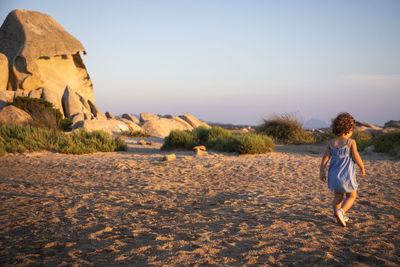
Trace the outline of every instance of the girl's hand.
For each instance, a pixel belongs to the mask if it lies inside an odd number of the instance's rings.
[[[326,182],[327,179],[325,171],[321,171],[320,174],[320,180],[324,182]]]
[[[365,170],[363,167],[361,170],[362,174],[361,177],[364,178],[366,174]]]

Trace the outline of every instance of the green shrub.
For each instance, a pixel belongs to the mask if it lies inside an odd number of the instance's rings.
[[[5,153],[5,151],[12,153],[21,153],[27,151],[54,150],[61,153],[80,154],[91,153],[99,151],[106,152],[110,152],[120,150],[126,150],[126,146],[123,140],[119,138],[113,138],[108,133],[101,131],[96,131],[88,133],[82,129],[74,133],[69,135],[57,130],[29,125],[10,125],[4,124],[0,126],[0,155]]]
[[[187,148],[188,144],[197,144],[197,142],[193,142],[194,140],[194,136],[192,132],[179,130],[174,130],[170,132],[170,133],[165,139],[163,146],[160,148],[163,150],[168,150],[180,148]]]
[[[62,121],[63,116],[59,110],[54,108],[53,104],[49,102],[42,99],[37,98],[23,97],[16,97],[11,105],[13,105],[25,111],[31,115],[33,120],[33,125],[45,127],[55,129],[62,129],[65,125],[66,121]]]
[[[196,128],[191,132],[192,136],[192,141],[197,142],[195,143],[201,144],[206,143],[209,138],[210,133],[210,129],[207,128],[203,126]]]
[[[386,133],[378,135],[372,139],[372,143],[375,147],[374,151],[376,152],[391,153],[395,153],[399,151],[400,145],[400,132],[398,131],[394,132]]]
[[[316,141],[315,137],[310,133],[303,129],[301,125],[295,117],[291,115],[281,115],[269,120],[264,120],[264,124],[258,127],[257,132],[264,134],[273,138],[275,142],[282,144],[306,144],[315,143]]]
[[[229,138],[221,138],[221,137],[209,139],[204,145],[208,148],[210,149],[214,149],[218,151],[225,152],[231,152],[229,153],[235,152],[239,152],[239,148],[240,142],[238,136],[232,136]]]
[[[1,141],[4,146],[6,151],[10,153],[21,153],[27,151],[37,151],[42,150],[47,148],[49,140],[51,140],[56,134],[54,130],[52,129],[36,127],[31,125],[1,125],[0,130]]]
[[[214,149],[223,152],[236,152],[240,154],[250,154],[265,153],[274,150],[274,144],[272,139],[266,136],[251,134],[232,134],[227,130],[217,126],[210,129],[203,127],[196,128],[192,131],[185,131],[177,130],[171,131],[170,135],[166,137],[162,149],[167,150],[181,148],[191,149],[195,146],[200,145],[204,145],[209,149]]]
[[[218,126],[213,126],[209,131],[209,139],[214,138],[227,139],[231,137],[232,136],[231,132],[226,129],[223,128]]]
[[[363,151],[366,147],[370,146],[372,141],[373,136],[370,134],[366,132],[363,132],[355,131],[352,136],[352,138],[356,141],[357,147],[357,148],[359,151]]]
[[[241,154],[260,154],[272,151],[272,147],[269,147],[266,142],[266,138],[259,135],[250,134],[240,135],[239,140],[238,153]]]
[[[151,135],[143,131],[135,131],[131,129],[127,131],[123,131],[121,134],[121,135],[129,137],[142,137],[144,138],[151,137]]]
[[[89,133],[82,129],[80,129],[72,135],[59,135],[52,144],[56,150],[62,153],[75,154],[84,154],[98,152],[98,151],[105,152],[111,152],[121,150],[126,150],[126,146],[122,139],[118,137],[114,138],[109,134],[103,131],[94,131]]]
[[[373,145],[374,147],[374,151],[380,153],[386,153],[395,154],[399,152],[400,150],[400,131],[394,131],[396,132],[392,132],[379,134],[375,136],[367,135],[363,135],[363,138],[357,137],[355,138],[357,142],[357,146],[359,150],[363,150],[367,147]]]
[[[72,126],[73,122],[71,119],[67,118],[64,118],[60,120],[59,124],[59,128],[64,131],[70,131],[72,130]]]

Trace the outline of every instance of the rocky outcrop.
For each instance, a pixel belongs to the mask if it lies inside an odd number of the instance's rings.
[[[82,59],[80,52],[86,53],[83,45],[51,17],[40,12],[18,9],[11,12],[5,20],[0,29],[0,52],[7,56],[8,62],[9,77],[7,86],[9,90],[22,90],[28,92],[40,88],[45,88],[62,96],[65,88],[68,85],[75,90],[86,99],[94,101],[93,88],[92,83]]]
[[[197,128],[201,126],[208,128],[210,128],[210,126],[206,123],[198,119],[192,115],[188,113],[185,114],[179,117],[181,118],[188,123],[194,128]]]
[[[122,115],[122,118],[126,119],[138,124],[139,123],[141,122],[135,117],[129,114],[126,113]]]
[[[374,134],[377,133],[382,132],[382,127],[376,126],[372,124],[364,122],[358,122],[357,120],[356,125],[356,130],[360,132],[366,132],[370,134]]]
[[[188,123],[180,117],[176,116],[173,116],[170,118],[178,122],[187,130],[192,130],[195,128],[193,127]]]
[[[158,115],[151,113],[140,113],[140,122],[145,122],[153,120],[158,120],[160,117]]]
[[[400,121],[391,120],[389,121],[384,124],[384,128],[383,131],[384,133],[395,132],[400,131]],[[400,154],[400,149],[399,152]]]
[[[107,118],[95,104],[90,100],[88,100],[88,102],[90,109],[91,113],[97,118],[101,118],[105,119]]]
[[[0,91],[0,110],[9,104],[6,103],[14,102],[13,101],[15,96],[15,92],[13,91]]]
[[[115,119],[103,119],[105,118],[99,119],[95,118],[91,120],[81,120],[77,122],[73,125],[73,128],[76,129],[82,128],[89,132],[97,130],[102,130],[107,132],[111,134],[121,134],[121,133],[126,131],[130,131],[133,127],[138,130],[142,130],[138,125],[134,126],[132,121],[130,124],[123,121]]]
[[[41,98],[41,97],[43,93],[43,88],[38,88],[38,89],[30,91],[28,94],[29,97],[32,98]]]
[[[0,91],[3,91],[7,89],[7,86],[9,77],[8,60],[6,56],[2,53],[0,53]]]
[[[137,124],[132,121],[122,118],[122,119],[118,120],[126,124],[127,125],[128,125],[130,131],[143,131],[142,127],[141,127]]]
[[[173,130],[190,130],[194,128],[189,128],[185,127],[182,123],[174,119],[160,118],[161,119],[154,120],[150,120],[146,122],[142,125],[143,130],[150,135],[158,137],[163,138],[169,135],[169,133]]]
[[[91,113],[88,109],[89,105],[85,101],[78,93],[73,90],[68,86],[67,86],[62,97],[62,104],[65,116],[69,118],[70,118],[80,113],[84,114],[88,114]]]
[[[53,104],[54,108],[58,109],[63,114],[64,114],[61,98],[62,95],[60,95],[57,93],[53,91],[43,88],[41,98]]]
[[[110,112],[106,112],[105,115],[107,119],[116,119],[116,117]]]
[[[10,124],[21,124],[26,123],[32,120],[32,119],[31,115],[24,111],[14,106],[10,105],[9,105],[0,110],[0,122]]]
[[[400,129],[400,121],[397,121],[391,120],[389,121],[384,124],[384,128],[395,128]]]

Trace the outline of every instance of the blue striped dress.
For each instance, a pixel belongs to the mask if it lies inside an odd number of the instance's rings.
[[[335,148],[331,145],[331,142],[329,142],[331,158],[328,173],[328,188],[334,192],[343,193],[348,193],[356,191],[358,187],[357,181],[356,180],[355,163],[352,157],[349,147],[350,137],[345,146],[341,147]]]

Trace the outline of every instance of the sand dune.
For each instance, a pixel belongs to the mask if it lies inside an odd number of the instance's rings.
[[[157,266],[208,265],[224,266],[287,265],[375,265],[398,266],[400,262],[400,162],[387,155],[374,154],[362,154],[368,175],[360,181],[359,199],[349,213],[351,220],[346,228],[331,222],[332,214],[330,207],[331,193],[318,178],[319,165],[324,146],[277,146],[276,152],[264,155],[246,156],[209,152],[206,156],[196,157],[192,151],[175,151],[178,160],[167,162],[159,160],[168,153],[159,150],[161,140],[150,146],[136,145],[136,139],[127,139],[129,152],[103,153],[77,156],[47,152],[6,155],[0,158],[0,265],[8,266],[23,265],[103,265]]]

